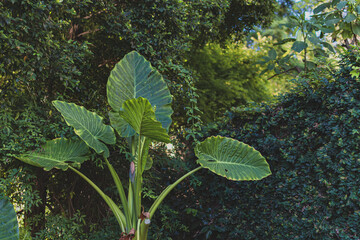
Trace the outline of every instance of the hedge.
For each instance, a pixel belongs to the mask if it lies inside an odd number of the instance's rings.
[[[206,183],[196,189],[198,199],[197,204],[192,205],[194,209],[199,210],[191,226],[200,229],[197,233],[197,240],[206,237],[210,239],[360,239],[360,177],[360,127],[359,123],[360,109],[360,80],[349,76],[353,65],[359,66],[357,51],[351,51],[342,57],[339,70],[330,78],[320,77],[310,77],[297,80],[297,86],[291,92],[280,97],[277,103],[250,108],[242,108],[229,113],[227,119],[207,127],[205,137],[209,135],[227,135],[252,145],[264,155],[269,162],[273,175],[259,182],[228,183],[211,174],[203,174],[199,180]]]

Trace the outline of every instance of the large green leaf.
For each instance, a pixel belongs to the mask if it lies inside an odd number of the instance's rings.
[[[126,55],[120,62],[116,64],[109,77],[107,84],[107,97],[110,105],[115,113],[111,114],[110,117],[111,123],[121,136],[129,137],[135,134],[133,131],[129,130],[130,126],[125,123],[116,113],[120,111],[124,102],[131,99],[140,97],[147,98],[156,111],[155,112],[156,118],[162,125],[162,127],[168,130],[171,123],[171,116],[173,112],[171,107],[172,97],[166,84],[160,73],[155,70],[146,59],[136,52],[134,51]],[[119,129],[118,126],[122,126]]]
[[[144,98],[140,97],[136,99],[131,99],[124,102],[122,108],[123,110],[118,113],[132,128],[137,133],[142,136],[144,136],[157,141],[164,142],[170,142],[170,140],[166,130],[162,126],[160,122],[156,120],[154,111],[149,101]]]
[[[76,141],[69,140],[64,138],[59,138],[47,142],[44,146],[36,151],[30,151],[17,157],[20,160],[26,163],[39,167],[43,167],[46,172],[54,168],[65,170],[69,167],[69,165],[76,167],[80,167],[80,164],[88,159],[87,155],[89,150],[87,146],[84,142],[80,140]]]
[[[109,151],[107,147],[104,143],[111,144],[116,144],[116,139],[114,131],[112,127],[102,123],[103,118],[93,112],[89,111],[83,107],[72,103],[68,103],[61,101],[55,100],[53,104],[61,113],[68,125],[74,127],[75,132],[86,144],[92,148],[98,153],[104,153],[105,158],[109,156]]]
[[[13,206],[10,202],[9,199],[2,194],[0,192],[0,240],[18,240],[19,238],[19,232],[17,219],[15,211]]]
[[[135,133],[134,129],[121,117],[119,112],[110,111],[109,114],[110,119],[112,127],[116,129],[120,136],[125,137],[130,137],[134,135]]]
[[[246,144],[230,138],[222,137],[216,136],[218,137],[209,137],[203,142],[197,145],[195,149],[195,153],[198,158],[198,163],[204,167],[207,168],[217,174],[225,177],[231,180],[259,180],[271,174],[269,166],[265,159],[258,151]]]

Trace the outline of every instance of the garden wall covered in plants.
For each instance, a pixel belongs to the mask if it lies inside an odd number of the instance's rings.
[[[360,80],[350,77],[351,65],[356,65],[357,53],[351,52],[344,56],[338,71],[329,78],[316,77],[315,73],[310,77],[298,80],[298,87],[291,92],[279,98],[278,103],[249,109],[232,111],[226,121],[207,127],[207,135],[228,135],[253,146],[265,156],[270,164],[273,175],[259,182],[249,182],[231,183],[223,181],[212,174],[203,174],[199,180],[207,183],[196,189],[197,194],[202,194],[195,209],[201,209],[196,217],[201,224],[199,236],[206,236],[210,239],[359,239],[360,203],[359,198],[360,180],[359,176],[360,166],[360,127],[359,123],[360,105]]]

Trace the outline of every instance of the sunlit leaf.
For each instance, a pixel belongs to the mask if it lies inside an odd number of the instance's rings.
[[[41,167],[48,171],[54,168],[56,168],[64,170],[68,170],[69,165],[77,167],[80,167],[81,163],[89,159],[88,154],[89,149],[85,143],[79,139],[78,141],[69,140],[64,138],[59,138],[47,142],[47,143],[40,148],[35,151],[28,151],[27,153],[17,156],[18,159],[24,162],[37,167]]]
[[[119,114],[135,131],[137,133],[148,138],[162,142],[170,142],[166,129],[163,128],[160,122],[156,120],[154,111],[151,105],[147,99],[140,97],[136,99],[128,100],[123,103],[122,111],[119,112]]]
[[[109,144],[115,144],[116,140],[115,134],[113,128],[103,123],[103,118],[93,112],[89,111],[83,107],[78,105],[56,100],[58,101],[53,101],[53,104],[62,115],[68,125],[73,127],[75,132],[88,146],[92,148],[98,153],[104,153],[105,157],[109,157],[109,151],[107,147],[104,143]]]
[[[126,55],[120,62],[116,64],[109,77],[107,84],[107,95],[109,103],[115,113],[120,111],[124,102],[131,99],[142,97],[147,99],[155,110],[155,114],[156,118],[167,131],[172,121],[171,118],[173,111],[171,107],[172,97],[166,84],[160,73],[153,68],[145,58],[136,52],[134,51]],[[127,137],[131,136],[135,133],[127,128],[131,126],[124,124],[123,120],[118,119],[118,114],[111,114],[110,117],[112,123],[121,136]],[[117,126],[121,126],[121,128],[117,128]]]
[[[229,138],[217,136],[208,138],[204,141],[196,146],[195,153],[198,158],[198,163],[204,167],[217,174],[232,180],[259,180],[270,175],[271,173],[269,166],[264,157],[260,153],[250,146],[236,140]]]

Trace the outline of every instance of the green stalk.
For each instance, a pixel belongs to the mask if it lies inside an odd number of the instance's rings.
[[[140,236],[141,238],[140,233],[140,229],[141,219],[139,218],[137,223],[137,227],[136,234],[137,238],[135,239],[140,240],[141,239]]]
[[[159,206],[165,198],[171,191],[176,186],[187,177],[191,175],[204,167],[200,166],[198,168],[194,169],[186,174],[180,178],[175,182],[167,187],[158,197],[152,205],[149,211],[150,215],[150,220]],[[141,224],[141,236],[147,236],[147,232],[150,224]]]
[[[131,179],[129,179],[129,190],[128,194],[129,210],[131,212],[132,228],[135,228],[136,226],[136,208],[135,210],[136,203],[134,197],[135,191],[135,187],[133,183],[132,184]],[[133,157],[136,157],[136,151],[135,138],[137,136],[132,136],[131,139],[130,143],[131,143],[130,147],[131,151]],[[133,161],[135,161],[134,159]]]
[[[135,228],[136,224],[136,211],[134,211],[134,190],[133,192],[134,187],[132,182],[130,181],[129,180],[129,185],[128,200],[128,204],[130,213],[130,217],[131,223],[132,223],[131,228]]]
[[[126,220],[126,231],[130,231],[131,227],[130,219],[131,219],[130,213],[129,210],[128,203],[123,186],[119,177],[112,165],[111,165],[107,159],[108,158],[104,158],[108,167],[110,171],[117,188],[118,192],[120,196],[121,202],[123,206],[125,214]]]
[[[139,133],[138,146],[136,160],[137,164],[136,168],[135,183],[135,193],[134,197],[135,199],[136,217],[138,218],[140,217],[141,207],[141,195],[142,191],[141,187],[142,183],[142,154],[143,148],[145,141],[145,137],[142,137]]]
[[[79,171],[71,166],[69,166],[70,169],[75,172],[91,185],[100,195],[105,201],[108,205],[114,214],[123,232],[125,232],[125,228],[124,225],[126,221],[125,215],[124,215],[118,207],[113,201],[113,200],[106,195],[99,187],[83,174]]]
[[[143,222],[142,220],[142,223],[140,225],[140,232],[141,230],[140,240],[147,240],[148,229],[150,224],[146,225],[144,220]]]

